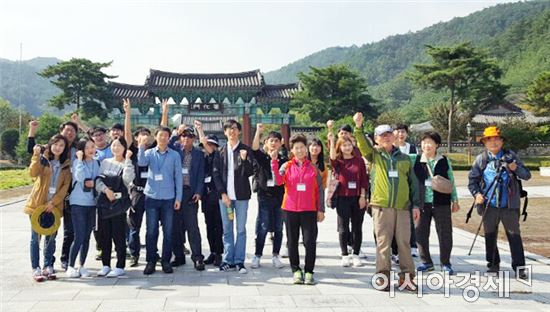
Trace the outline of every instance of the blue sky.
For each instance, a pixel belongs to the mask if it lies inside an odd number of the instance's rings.
[[[466,15],[484,8],[508,1],[273,1],[189,1],[175,0],[141,1],[98,0],[94,1],[70,0],[48,1],[0,0],[0,57],[14,60],[19,59],[19,45],[23,43],[23,60],[39,56],[52,56],[64,59],[83,57],[98,61],[114,61],[109,73],[119,75],[117,81],[140,84],[144,82],[150,68],[178,72],[233,72],[260,69],[264,72],[277,69],[291,62],[328,47],[357,45],[377,41],[394,34],[416,31],[439,22]]]

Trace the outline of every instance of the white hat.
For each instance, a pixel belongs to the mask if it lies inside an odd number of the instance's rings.
[[[393,132],[393,130],[391,126],[386,124],[382,124],[384,125],[380,125],[375,128],[374,133],[377,136],[383,135],[384,133],[389,132]]]

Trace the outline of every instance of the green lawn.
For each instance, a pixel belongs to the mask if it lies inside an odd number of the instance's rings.
[[[450,153],[452,154],[444,154],[450,158],[453,166],[453,168],[457,168],[459,170],[469,170],[471,163],[468,163],[468,154]],[[550,156],[536,156],[532,157],[522,157],[521,159],[528,168],[538,170],[541,161],[550,161]],[[476,155],[472,155],[472,163],[476,156]]]
[[[0,170],[0,190],[5,190],[22,186],[31,185],[33,182],[29,175],[28,169],[11,169],[9,170]]]

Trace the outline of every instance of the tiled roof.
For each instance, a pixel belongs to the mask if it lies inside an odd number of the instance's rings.
[[[256,89],[260,90],[264,85],[263,77],[259,70],[238,73],[208,74],[182,73],[167,72],[151,69],[145,85],[152,89],[165,88],[200,89],[202,88],[207,89]]]
[[[293,84],[271,85],[267,85],[263,88],[259,97],[261,98],[278,99],[286,99],[288,100],[292,98],[293,93],[299,90],[298,84],[292,83]]]
[[[109,82],[109,86],[114,97],[117,98],[143,99],[149,98],[149,94],[148,90],[145,86],[139,85],[134,85],[115,82]]]

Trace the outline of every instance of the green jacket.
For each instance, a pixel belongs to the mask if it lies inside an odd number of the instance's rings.
[[[418,182],[413,169],[413,165],[408,155],[402,153],[395,146],[390,154],[384,150],[373,147],[372,143],[366,139],[362,128],[355,128],[354,135],[356,139],[358,147],[362,154],[371,164],[371,197],[370,204],[384,208],[409,209],[411,205],[411,201],[414,208],[418,208],[420,204],[418,189]],[[389,177],[389,170],[397,170],[398,177]]]

